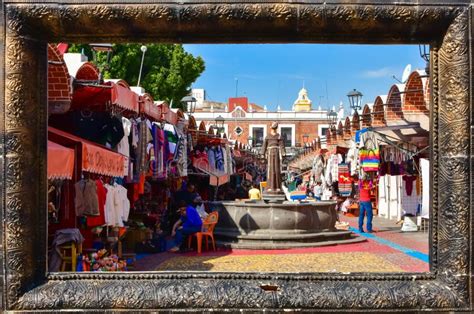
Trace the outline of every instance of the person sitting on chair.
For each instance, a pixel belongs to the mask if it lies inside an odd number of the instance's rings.
[[[173,227],[171,236],[174,238],[175,246],[168,251],[175,252],[179,251],[181,244],[185,241],[186,237],[195,233],[201,231],[202,225],[202,221],[198,213],[194,207],[187,205],[185,201],[181,201],[178,206],[178,210],[181,217],[174,225]]]
[[[257,184],[254,184],[250,190],[248,191],[249,199],[252,200],[259,200],[261,199],[261,195],[260,191],[257,187]]]

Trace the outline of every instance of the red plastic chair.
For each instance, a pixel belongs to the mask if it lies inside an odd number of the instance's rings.
[[[204,236],[206,244],[206,250],[208,250],[208,239],[210,238],[213,246],[213,250],[216,251],[215,242],[213,234],[214,228],[218,221],[218,212],[211,212],[206,218],[203,223],[202,227],[202,231],[189,236],[188,239],[188,248],[191,248],[192,240],[193,236],[195,236],[197,241],[197,250],[198,254],[201,254],[202,248],[202,240]]]

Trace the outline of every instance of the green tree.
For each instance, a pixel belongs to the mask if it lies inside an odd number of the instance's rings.
[[[144,60],[140,84],[155,100],[165,100],[176,108],[181,106],[180,100],[185,96],[189,94],[191,85],[201,74],[205,69],[204,60],[200,57],[195,57],[191,54],[185,51],[182,45],[178,44],[148,44]],[[104,78],[117,78],[124,79],[129,85],[133,86],[137,85],[142,55],[141,44],[114,44],[108,68],[101,66],[106,64],[107,52],[98,52],[96,58],[98,64],[103,72]],[[93,52],[89,45],[70,45],[68,52],[84,52],[89,58],[89,60],[93,60]]]

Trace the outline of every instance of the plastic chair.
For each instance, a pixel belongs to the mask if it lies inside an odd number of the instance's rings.
[[[208,239],[210,238],[213,246],[213,250],[216,251],[215,242],[213,234],[214,228],[218,221],[218,212],[211,212],[206,218],[203,223],[202,227],[202,231],[189,236],[188,239],[188,248],[192,247],[191,246],[193,236],[195,236],[197,241],[197,250],[198,254],[201,254],[202,248],[202,240],[204,236],[206,244],[206,250],[208,250]]]

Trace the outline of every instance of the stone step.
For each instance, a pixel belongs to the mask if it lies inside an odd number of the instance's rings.
[[[281,231],[275,231],[271,232],[267,231],[264,233],[258,233],[258,231],[253,233],[244,234],[221,231],[222,230],[215,230],[214,234],[217,237],[236,239],[257,240],[262,241],[268,240],[271,241],[302,241],[314,239],[344,238],[348,238],[355,234],[350,231],[341,230],[339,231],[327,231],[311,233],[307,232],[296,233],[292,233]]]
[[[256,241],[246,241],[232,242],[222,241],[218,240],[216,245],[228,248],[239,249],[269,250],[278,249],[284,249],[305,248],[316,247],[329,246],[349,244],[358,243],[367,241],[367,239],[363,237],[353,237],[346,239],[341,239],[328,241],[308,242],[278,242]]]

